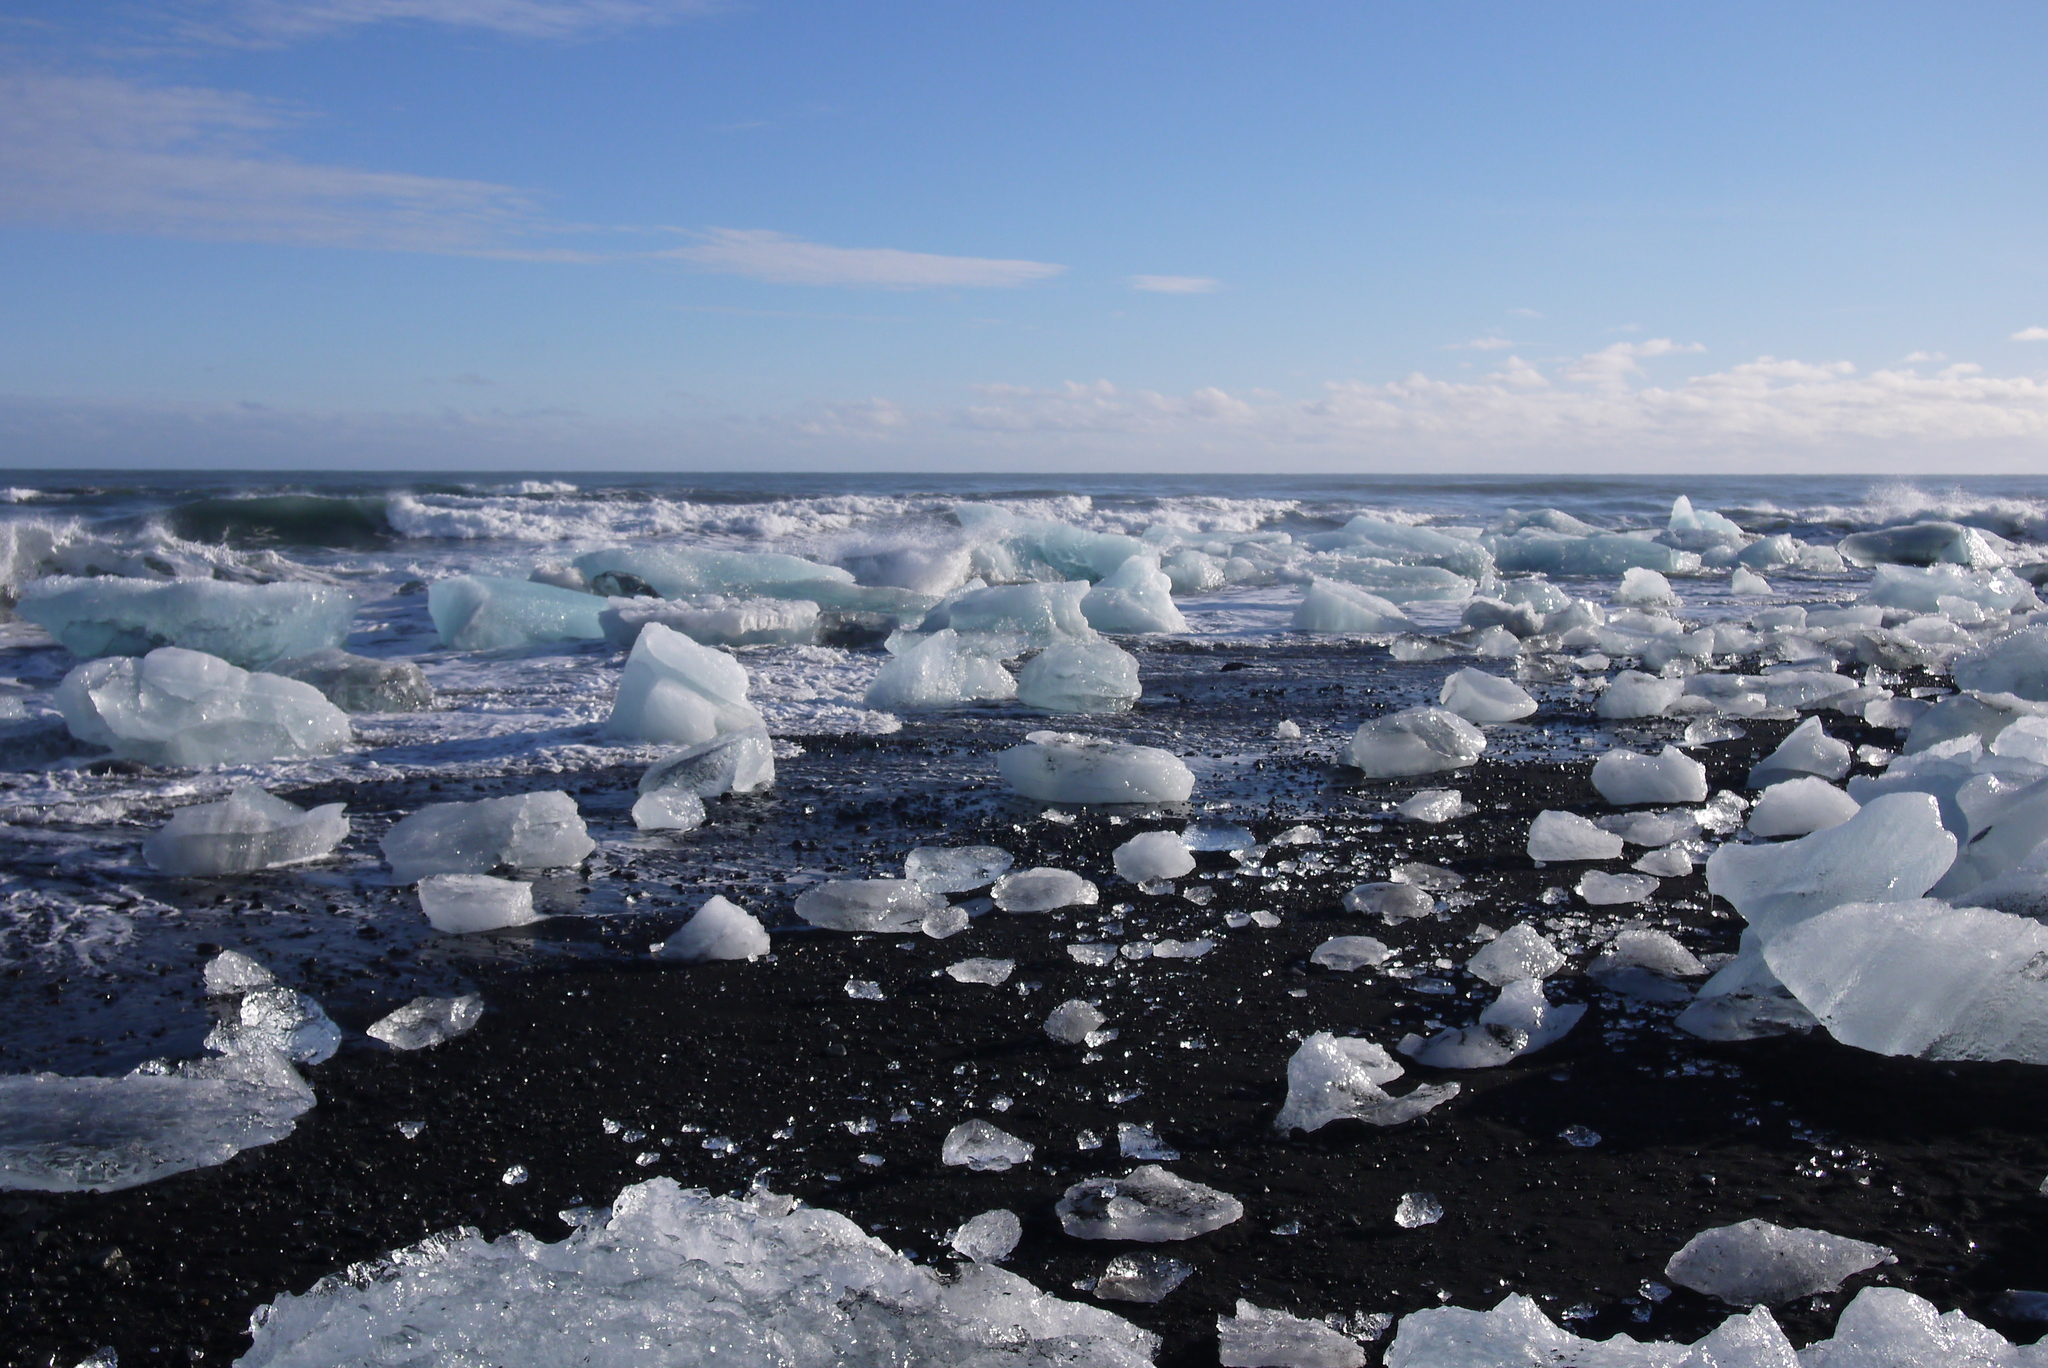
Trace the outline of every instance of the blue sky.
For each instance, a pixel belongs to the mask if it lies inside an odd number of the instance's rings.
[[[1560,470],[1741,468],[1937,472],[2048,468],[2048,195],[2041,93],[2048,10],[2036,4],[813,3],[674,0],[177,0],[0,4],[0,459],[10,463],[373,467]]]

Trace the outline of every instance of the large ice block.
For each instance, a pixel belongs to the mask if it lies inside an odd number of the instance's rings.
[[[356,655],[340,650],[325,650],[271,662],[266,672],[310,684],[346,713],[391,713],[427,710],[435,707],[435,693],[421,668],[412,662],[386,660]]]
[[[433,874],[484,874],[503,864],[526,870],[575,866],[595,849],[573,798],[560,790],[527,793],[477,801],[430,805],[397,822],[382,839],[381,849],[398,883],[412,883]]]
[[[1959,687],[1994,693],[2009,693],[2035,702],[2048,701],[2048,625],[2036,625],[2014,633],[1995,642],[1986,649],[1957,658],[1951,667],[1954,680]]]
[[[1097,635],[1080,607],[1090,587],[1084,582],[1010,584],[965,592],[932,609],[918,630],[932,632],[949,627],[961,633],[1011,638],[1017,646],[1048,646],[1064,639],[1087,640]]]
[[[183,808],[142,843],[144,856],[159,872],[179,876],[208,876],[247,872],[318,859],[330,853],[350,832],[344,804],[330,804],[308,811],[252,785],[241,785],[221,802]]]
[[[599,575],[634,576],[666,600],[709,594],[747,594],[767,587],[809,583],[853,585],[855,577],[850,571],[783,554],[728,551],[672,545],[598,550],[577,556],[571,563],[595,584]]]
[[[204,652],[245,668],[257,668],[277,659],[338,647],[346,637],[356,609],[355,597],[339,586],[299,582],[256,584],[194,579],[164,582],[115,577],[75,578],[62,576],[33,581],[23,588],[16,613],[44,628],[77,657],[139,656],[166,645]]]
[[[1871,798],[1848,822],[1789,842],[1758,846],[1722,845],[1707,861],[1709,891],[1733,905],[1765,942],[1801,921],[1844,903],[1913,900],[1935,885],[1954,861],[1957,841],[1942,825],[1936,799],[1925,793],[1899,792]]]
[[[1171,599],[1171,579],[1161,571],[1158,559],[1151,555],[1134,555],[1092,588],[1081,600],[1082,615],[1096,631],[1124,634],[1181,633],[1188,630],[1188,623]]]
[[[1981,530],[1946,521],[1925,521],[1850,534],[1837,543],[1837,551],[1847,563],[1861,567],[1892,565],[1926,566],[1949,565],[1990,568],[2004,565],[2005,557],[1995,548],[1991,539]]]
[[[997,758],[998,771],[1011,789],[1037,801],[1075,803],[1170,803],[1187,801],[1194,787],[1194,774],[1179,758],[1165,750],[1072,733],[1038,731],[1027,733],[1024,743],[1001,752]]]
[[[1347,758],[1369,778],[1403,777],[1465,768],[1475,764],[1487,745],[1484,733],[1470,722],[1443,708],[1420,707],[1405,709],[1365,723],[1358,728],[1347,748]]]
[[[950,627],[930,634],[906,651],[887,660],[865,693],[867,707],[895,713],[953,708],[975,701],[997,701],[1017,696],[1019,685],[998,658],[1008,639],[996,643],[985,637],[965,637]]]
[[[445,647],[468,651],[508,649],[569,641],[603,639],[605,635],[599,616],[607,603],[603,598],[549,584],[485,575],[461,575],[433,582],[428,591],[428,610]]]
[[[1313,579],[1295,610],[1292,622],[1293,630],[1316,633],[1394,633],[1416,631],[1416,625],[1395,603],[1362,587],[1318,577]]]
[[[116,755],[149,764],[183,766],[246,763],[317,756],[341,750],[352,741],[348,717],[310,685],[268,674],[247,672],[214,656],[177,647],[162,647],[141,658],[106,657],[77,666],[60,682],[53,700],[75,738],[112,749]]]
[[[1756,1219],[1699,1233],[1668,1260],[1664,1275],[1677,1284],[1741,1307],[1778,1303],[1839,1289],[1845,1278],[1891,1260],[1890,1249],[1813,1229],[1784,1227]]]
[[[1015,680],[1016,697],[1021,704],[1053,713],[1108,714],[1130,711],[1142,694],[1136,657],[1107,641],[1054,643],[1024,664]]]
[[[615,738],[696,746],[723,734],[766,728],[761,714],[746,700],[749,685],[745,668],[729,654],[696,643],[683,634],[658,623],[646,624],[628,657],[604,731]]]
[[[1362,1345],[1323,1322],[1305,1319],[1280,1310],[1262,1308],[1240,1297],[1232,1317],[1217,1316],[1219,1365],[1223,1368],[1360,1368],[1368,1361]]]
[[[1704,803],[1708,792],[1705,766],[1669,744],[1655,757],[1620,747],[1602,754],[1593,767],[1591,778],[1594,787],[1608,802],[1618,805],[1653,803]]]

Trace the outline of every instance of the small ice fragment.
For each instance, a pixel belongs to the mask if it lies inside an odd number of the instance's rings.
[[[1244,1208],[1236,1198],[1196,1182],[1181,1178],[1156,1165],[1141,1165],[1122,1178],[1095,1177],[1069,1187],[1054,1208],[1067,1235],[1085,1239],[1130,1240],[1151,1243],[1188,1239],[1229,1225],[1242,1217]]]
[[[1183,803],[1192,795],[1194,775],[1176,755],[1164,750],[1072,733],[1038,731],[1027,734],[1024,743],[1001,752],[996,759],[1004,781],[1016,792],[1041,802],[1089,803]]]
[[[858,1156],[858,1162],[865,1166],[874,1167],[883,1166],[886,1162],[885,1157],[878,1154],[865,1153]]]
[[[448,934],[469,934],[529,924],[543,919],[533,908],[532,884],[504,880],[481,874],[434,874],[419,880],[417,891],[423,912],[433,929]]]
[[[1560,1040],[1579,1022],[1586,1009],[1582,1004],[1554,1005],[1548,1002],[1540,979],[1527,979],[1505,985],[1496,1001],[1482,1011],[1474,1027],[1445,1029],[1426,1039],[1410,1034],[1397,1043],[1396,1049],[1421,1063],[1436,1067],[1465,1069],[1494,1067]]]
[[[1587,972],[1597,977],[1631,969],[1641,969],[1660,976],[1674,978],[1692,977],[1706,973],[1706,966],[1693,954],[1666,932],[1652,928],[1632,927],[1619,931],[1590,965]]]
[[[1614,859],[1621,855],[1624,843],[1621,836],[1603,830],[1584,817],[1557,810],[1544,810],[1532,822],[1526,849],[1531,859],[1546,862]]]
[[[1096,905],[1100,900],[1100,892],[1095,884],[1070,871],[1046,867],[1040,867],[1005,876],[997,881],[991,893],[995,905],[1005,912],[1018,913],[1046,912],[1066,907]]]
[[[877,981],[850,979],[846,982],[844,991],[849,998],[858,1000],[877,1001],[885,1001],[885,996]]]
[[[1588,904],[1594,906],[1624,905],[1643,902],[1653,895],[1659,886],[1659,879],[1642,874],[1611,874],[1597,870],[1590,870],[1582,875],[1575,887],[1579,895]]]
[[[1006,1209],[994,1209],[970,1218],[953,1232],[949,1240],[950,1247],[957,1253],[977,1263],[994,1263],[1007,1259],[1022,1237],[1022,1222],[1015,1213]]]
[[[276,980],[270,970],[247,955],[231,950],[223,950],[206,964],[203,971],[204,986],[208,996],[232,996],[256,989],[275,986]]]
[[[426,1121],[417,1119],[411,1119],[398,1121],[395,1126],[403,1138],[414,1141],[426,1128]]]
[[[379,844],[397,882],[410,884],[435,874],[485,874],[503,864],[524,870],[576,866],[595,849],[573,798],[558,789],[475,801],[434,804],[413,813],[392,826]]]
[[[452,998],[418,997],[369,1026],[365,1033],[397,1050],[406,1051],[436,1046],[471,1030],[481,1018],[485,1004],[480,995],[472,993]]]
[[[1782,1227],[1754,1218],[1737,1224],[1706,1230],[1690,1239],[1667,1263],[1665,1273],[1669,1281],[1735,1305],[1750,1306],[1782,1302],[1838,1289],[1847,1277],[1893,1260],[1890,1249],[1812,1229]]]
[[[1184,901],[1197,906],[1207,906],[1214,900],[1215,890],[1210,885],[1198,884],[1184,890],[1181,895]]]
[[[1300,726],[1290,719],[1283,719],[1275,724],[1272,734],[1275,740],[1299,740],[1303,736]]]
[[[335,1055],[343,1034],[316,1000],[304,994],[280,986],[250,990],[241,997],[235,1018],[218,1023],[206,1038],[207,1048],[231,1055],[270,1050],[299,1063],[321,1063]]]
[[[795,900],[795,913],[810,925],[851,932],[912,932],[921,930],[925,916],[944,907],[944,900],[919,883],[905,879],[836,880],[807,887]]]
[[[1443,708],[1472,723],[1495,724],[1518,720],[1537,712],[1538,704],[1528,692],[1506,678],[1466,667],[1449,676],[1441,688],[1439,702]]]
[[[1271,838],[1268,846],[1299,845],[1311,845],[1320,844],[1324,839],[1324,834],[1320,829],[1310,825],[1302,824],[1285,829]]]
[[[920,847],[912,850],[905,859],[905,877],[938,894],[966,893],[988,886],[1008,872],[1014,863],[1014,856],[999,848],[984,845],[958,848]]]
[[[1347,892],[1342,899],[1343,908],[1352,912],[1377,914],[1389,923],[1432,916],[1435,911],[1435,901],[1421,888],[1406,882],[1381,882],[1360,885]]]
[[[1216,1317],[1220,1368],[1359,1368],[1366,1363],[1366,1352],[1357,1342],[1323,1322],[1303,1319],[1282,1311],[1262,1308],[1239,1298],[1233,1317]]]
[[[1119,1151],[1125,1158],[1164,1162],[1178,1161],[1181,1157],[1180,1152],[1164,1142],[1149,1123],[1119,1122],[1117,1128]]]
[[[1085,1129],[1078,1132],[1076,1136],[1076,1149],[1082,1151],[1089,1151],[1101,1148],[1104,1142],[1102,1137],[1094,1131]],[[2044,1180],[2044,1187],[2048,1187],[2048,1180]]]
[[[1622,806],[1649,803],[1694,803],[1706,800],[1708,792],[1705,766],[1675,747],[1667,746],[1655,757],[1621,747],[1605,752],[1594,764],[1591,777],[1595,789],[1610,803]]]
[[[762,923],[750,913],[721,896],[712,896],[692,917],[653,952],[659,958],[679,960],[688,963],[756,959],[769,952],[770,939]]]
[[[1366,1040],[1318,1032],[1309,1036],[1290,1059],[1287,1067],[1288,1093],[1274,1126],[1283,1132],[1293,1129],[1313,1132],[1338,1119],[1358,1119],[1379,1127],[1400,1124],[1425,1113],[1458,1094],[1461,1085],[1421,1085],[1398,1099],[1386,1092],[1383,1085],[1400,1078],[1405,1070],[1381,1046]]]
[[[1396,806],[1395,810],[1403,819],[1430,824],[1438,824],[1473,814],[1477,811],[1476,805],[1465,803],[1460,789],[1422,789]]]
[[[435,692],[421,668],[412,662],[371,658],[336,649],[324,649],[271,662],[263,667],[264,672],[310,684],[346,713],[394,713],[430,710],[436,705]]]
[[[1732,596],[1753,597],[1770,595],[1774,592],[1766,579],[1745,567],[1737,566],[1731,575],[1729,591]]]
[[[1334,971],[1347,972],[1380,964],[1392,953],[1389,947],[1375,939],[1363,936],[1338,936],[1324,941],[1310,955],[1310,962],[1321,965]]]
[[[1249,919],[1252,924],[1263,929],[1273,929],[1281,924],[1281,919],[1279,915],[1267,910],[1254,910],[1249,915]]]
[[[1182,833],[1182,839],[1190,851],[1240,851],[1249,849],[1257,842],[1252,832],[1241,826],[1206,817],[1189,823]]]
[[[175,876],[212,876],[247,872],[305,862],[327,856],[349,833],[350,825],[338,803],[305,810],[254,785],[240,785],[223,802],[180,808],[164,827],[151,834],[143,843],[143,855],[158,871]]]
[[[1107,1019],[1092,1003],[1077,998],[1066,1001],[1052,1011],[1047,1018],[1043,1028],[1048,1036],[1059,1042],[1076,1045],[1083,1044],[1089,1035],[1105,1026]]]
[[[1215,948],[1215,942],[1209,937],[1185,941],[1165,939],[1152,943],[1151,957],[1155,959],[1198,959]]]
[[[1153,1251],[1142,1251],[1111,1258],[1098,1277],[1093,1292],[1097,1298],[1147,1304],[1157,1303],[1181,1285],[1194,1271],[1191,1265]]]
[[[1069,957],[1079,963],[1095,967],[1104,967],[1114,962],[1118,955],[1118,948],[1113,944],[1105,942],[1100,943],[1070,944],[1066,947]]]
[[[1036,1147],[976,1117],[958,1124],[949,1131],[942,1142],[941,1159],[946,1166],[964,1166],[975,1171],[1006,1171],[1015,1165],[1029,1163]]]
[[[1405,1193],[1399,1200],[1394,1215],[1395,1224],[1410,1229],[1436,1223],[1444,1216],[1444,1209],[1439,1199],[1432,1193],[1423,1191]]]
[[[1470,722],[1444,708],[1410,708],[1362,724],[1352,738],[1345,755],[1368,778],[1394,778],[1465,768],[1475,764],[1487,745],[1484,734]]]
[[[965,908],[951,905],[926,913],[920,924],[920,930],[927,938],[943,940],[969,928],[972,919]]]
[[[1447,892],[1463,886],[1465,877],[1450,869],[1417,861],[1408,861],[1390,871],[1390,876],[1394,881],[1408,883],[1431,893]]]
[[[514,1186],[523,1184],[529,1181],[530,1175],[528,1168],[521,1164],[514,1164],[506,1169],[501,1176],[501,1182],[507,1186]]]
[[[948,966],[945,971],[949,977],[960,983],[999,985],[1009,980],[1015,968],[1015,960],[990,958],[970,958]]]
[[[1142,885],[1179,878],[1193,871],[1195,864],[1193,856],[1179,833],[1167,831],[1151,831],[1134,836],[1113,851],[1113,862],[1119,876],[1132,883]]]
[[[1598,1145],[1603,1137],[1597,1132],[1586,1126],[1576,1124],[1567,1127],[1559,1133],[1559,1138],[1574,1148],[1590,1148]]]
[[[1489,942],[1467,962],[1466,968],[1479,978],[1497,987],[1519,980],[1546,978],[1563,967],[1566,961],[1555,945],[1532,926],[1525,922],[1516,925]]]
[[[1170,896],[1175,890],[1175,885],[1170,879],[1160,879],[1140,882],[1136,885],[1142,894],[1153,897]]]

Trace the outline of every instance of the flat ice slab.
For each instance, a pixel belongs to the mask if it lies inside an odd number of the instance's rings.
[[[1364,1347],[1324,1322],[1297,1317],[1284,1311],[1262,1308],[1239,1298],[1233,1315],[1216,1317],[1220,1368],[1361,1368],[1367,1361]]]
[[[547,584],[487,575],[460,575],[434,582],[428,590],[428,610],[445,647],[465,651],[500,650],[571,641],[603,639],[605,634],[599,616],[607,601],[591,594]]]
[[[774,749],[765,727],[754,727],[728,732],[663,757],[642,774],[637,790],[643,795],[666,793],[692,795],[703,800],[726,792],[751,793],[772,787],[775,781]]]
[[[451,998],[421,996],[381,1018],[366,1029],[366,1034],[396,1050],[409,1051],[436,1046],[472,1030],[483,1014],[484,1002],[480,995],[472,993]]]
[[[74,737],[144,764],[179,766],[246,763],[329,755],[351,744],[348,717],[310,685],[269,674],[249,672],[212,655],[176,647],[162,647],[141,658],[110,657],[86,662],[65,676],[52,699]]]
[[[432,874],[419,880],[417,892],[424,915],[435,930],[448,934],[471,934],[530,924],[542,919],[533,906],[532,885],[481,874]]]
[[[945,908],[944,899],[915,881],[904,879],[835,880],[806,888],[795,900],[795,911],[806,923],[823,928],[853,932],[919,932],[927,915]]]
[[[143,655],[159,647],[174,646],[211,654],[243,668],[257,668],[271,661],[339,646],[346,637],[357,606],[354,596],[339,586],[298,582],[252,584],[193,579],[164,582],[108,576],[89,578],[54,577],[31,582],[23,589],[16,613],[44,628],[80,659]]]
[[[426,710],[435,707],[436,695],[422,668],[412,662],[375,659],[333,648],[278,660],[265,666],[267,672],[312,685],[345,713],[394,713]]]

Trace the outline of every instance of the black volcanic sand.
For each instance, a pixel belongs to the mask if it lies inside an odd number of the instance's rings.
[[[804,738],[772,794],[722,800],[704,832],[643,842],[631,862],[544,885],[563,917],[517,935],[427,941],[399,890],[312,910],[407,968],[317,953],[276,966],[355,1030],[405,998],[418,976],[479,987],[490,1008],[474,1033],[434,1050],[398,1055],[359,1037],[309,1075],[320,1099],[288,1139],[123,1193],[0,1197],[0,1328],[11,1363],[68,1365],[106,1345],[127,1365],[230,1360],[245,1349],[251,1310],[341,1268],[454,1226],[562,1238],[561,1212],[655,1175],[723,1193],[761,1182],[848,1215],[918,1260],[945,1264],[947,1233],[972,1214],[1005,1205],[1023,1216],[1025,1236],[1008,1267],[1066,1297],[1125,1246],[1064,1237],[1051,1206],[1067,1184],[1130,1166],[1115,1154],[1118,1121],[1149,1123],[1184,1156],[1173,1169],[1241,1197],[1247,1216],[1221,1232],[1163,1248],[1197,1272],[1158,1306],[1109,1305],[1165,1337],[1162,1364],[1214,1364],[1216,1318],[1240,1298],[1306,1315],[1490,1305],[1523,1291],[1582,1335],[1695,1340],[1729,1311],[1697,1294],[1643,1295],[1671,1253],[1699,1229],[1757,1217],[1887,1244],[1899,1259],[1828,1297],[1773,1309],[1800,1344],[1829,1333],[1841,1304],[1868,1281],[1899,1285],[2026,1340],[2035,1336],[1987,1309],[2003,1289],[2048,1287],[2039,1186],[2048,1169],[2048,1072],[2015,1065],[1942,1065],[1874,1057],[1817,1035],[1711,1045],[1671,1028],[1676,1008],[1617,997],[1570,973],[1552,980],[1551,998],[1590,1006],[1563,1042],[1500,1069],[1460,1074],[1416,1068],[1398,1085],[1455,1079],[1463,1094],[1422,1119],[1388,1130],[1342,1121],[1309,1136],[1274,1132],[1289,1054],[1315,1029],[1393,1042],[1405,1032],[1468,1023],[1493,991],[1463,971],[1478,927],[1534,919],[1583,964],[1590,939],[1635,916],[1665,927],[1703,956],[1733,950],[1740,922],[1707,898],[1702,874],[1666,882],[1648,908],[1588,908],[1562,895],[1584,867],[1533,868],[1522,847],[1530,818],[1548,806],[1604,814],[1583,759],[1561,760],[1583,734],[1640,743],[1677,733],[1672,722],[1599,728],[1558,689],[1527,727],[1493,729],[1496,751],[1470,771],[1432,781],[1369,783],[1329,763],[1337,728],[1413,698],[1448,666],[1376,667],[1362,687],[1356,650],[1232,657],[1188,648],[1147,653],[1147,709],[1089,728],[1172,745],[1198,762],[1204,799],[1266,840],[1301,821],[1322,829],[1320,844],[1271,847],[1256,875],[1221,854],[1200,857],[1211,904],[1142,896],[1111,874],[1110,851],[1137,831],[1179,825],[1195,810],[1083,811],[1064,824],[993,787],[986,754],[1024,729],[1014,717],[955,715],[880,738]],[[887,872],[911,845],[982,843],[1096,878],[1104,905],[1049,915],[986,914],[953,939],[842,935],[791,927],[789,878]],[[675,967],[637,956],[712,892],[727,892],[785,929],[763,962]],[[1342,891],[1414,858],[1466,875],[1447,916],[1390,926],[1338,910]],[[1036,1161],[1000,1174],[941,1167],[941,1137],[975,1115],[1037,1144]],[[622,835],[634,772],[610,770],[508,783],[577,791],[601,840]],[[1219,942],[1203,959],[1077,964],[1069,942],[1202,935]],[[1371,934],[1396,947],[1414,979],[1309,966],[1312,948],[1338,934]],[[1093,1058],[1042,1033],[1044,1015],[1071,996],[1098,1000],[1120,1034]],[[1456,784],[1480,813],[1435,828],[1391,821],[1383,807],[1428,782]],[[1715,787],[1734,787],[1791,724],[1756,722],[1745,740],[1702,749]],[[431,800],[477,795],[393,785],[347,791],[363,833]],[[942,968],[974,955],[1016,960],[1010,984],[957,984]],[[1434,1192],[1446,1212],[1438,1224],[1402,1230],[1392,1212],[1411,1191]],[[215,917],[173,970],[195,974],[236,923]],[[269,900],[274,922],[289,886],[250,880],[209,896]],[[1295,716],[1323,748],[1264,740],[1278,716]],[[1278,927],[1224,930],[1224,913],[1274,911]],[[1894,739],[1830,714],[1828,730],[1854,743]],[[849,979],[878,983],[883,1001],[849,998]],[[1599,1133],[1589,1148],[1559,1138],[1568,1126]]]

